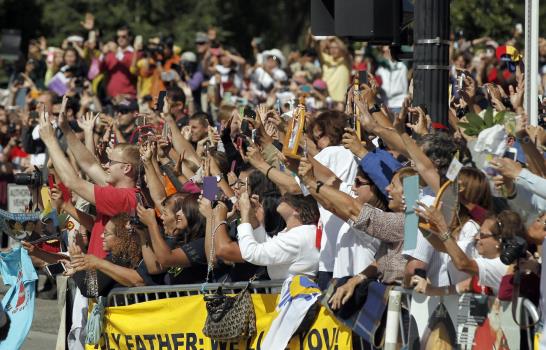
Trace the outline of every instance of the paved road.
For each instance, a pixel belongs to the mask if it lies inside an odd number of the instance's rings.
[[[31,329],[22,348],[24,350],[46,350],[55,349],[58,329],[60,321],[60,317],[57,305],[57,300],[45,300],[37,298],[36,300],[34,317]],[[8,286],[4,286],[0,277],[0,298],[3,298],[4,294],[8,289]],[[39,277],[43,280],[43,275]]]

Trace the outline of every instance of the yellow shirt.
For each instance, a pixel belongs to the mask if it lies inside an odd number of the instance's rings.
[[[329,94],[335,102],[345,102],[345,95],[350,83],[350,69],[343,57],[335,59],[330,55],[322,52],[322,78],[327,84]]]

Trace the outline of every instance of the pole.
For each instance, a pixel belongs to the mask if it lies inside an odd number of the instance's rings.
[[[539,0],[526,0],[525,3],[525,73],[525,93],[524,97],[525,109],[529,117],[530,124],[536,126],[538,125],[538,47],[539,13]]]
[[[387,310],[387,315],[385,331],[385,337],[384,350],[393,350],[398,349],[399,320],[400,313],[401,309],[401,291],[395,290],[391,290],[389,293],[389,298]]]
[[[448,126],[448,108],[449,98],[448,94],[449,78],[449,49],[450,17],[450,1],[426,0],[416,0],[415,4],[414,31],[414,87],[413,91],[414,97],[414,105],[424,104],[427,108],[432,121]]]

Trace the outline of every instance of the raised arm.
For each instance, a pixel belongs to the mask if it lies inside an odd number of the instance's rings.
[[[163,201],[167,197],[164,186],[159,178],[154,166],[153,163],[156,162],[156,157],[154,156],[154,152],[155,146],[148,142],[140,146],[141,158],[143,162],[147,181],[147,185],[149,189],[155,208],[161,208]]]
[[[40,135],[47,148],[57,174],[61,180],[67,187],[92,204],[95,204],[94,185],[82,179],[78,176],[67,158],[64,154],[57,140],[47,112],[42,114],[40,121]]]
[[[106,185],[106,181],[107,177],[106,173],[92,152],[83,145],[71,128],[66,118],[65,107],[69,97],[63,96],[63,106],[59,115],[59,126],[65,136],[69,149],[77,156],[76,159],[79,166],[92,180],[94,182],[99,185]],[[93,117],[93,123],[97,116]],[[87,140],[87,133],[86,138]]]
[[[362,205],[358,203],[355,199],[333,187],[317,180],[313,172],[314,168],[313,165],[317,162],[311,163],[307,158],[302,158],[300,161],[300,165],[298,171],[300,177],[314,198],[326,209],[330,211],[343,220],[346,221],[350,219],[356,220],[362,208]]]
[[[426,155],[423,151],[405,130],[405,121],[406,117],[400,113],[396,118],[395,128],[398,132],[408,154],[410,159],[414,162],[416,170],[428,186],[436,193],[440,190],[440,176],[434,164]],[[426,118],[424,111],[419,106],[418,108],[418,110],[420,121],[422,124]],[[403,150],[396,150],[400,152]]]
[[[428,239],[434,247],[439,243],[444,245],[445,251],[451,258],[456,268],[461,271],[474,275],[478,275],[478,266],[475,260],[470,259],[451,236],[441,210],[441,206],[437,208],[429,206],[421,202],[417,202],[415,212],[421,219],[427,221],[431,226],[431,234],[435,236],[437,240]]]
[[[170,249],[170,248],[161,234],[157,222],[149,222],[147,226],[150,236],[152,247],[158,262],[164,267],[180,266],[185,267],[191,266],[190,260],[181,248]],[[146,209],[138,204],[137,211],[141,217],[143,211],[153,211],[153,209]]]
[[[301,193],[301,189],[294,177],[274,167],[269,165],[263,158],[261,154],[256,147],[249,147],[246,154],[246,157],[250,164],[263,174],[267,176],[268,179],[276,184],[280,189],[281,193]]]

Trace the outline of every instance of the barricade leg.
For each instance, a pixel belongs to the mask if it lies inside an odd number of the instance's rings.
[[[389,300],[388,304],[386,325],[385,334],[385,341],[384,350],[396,350],[397,346],[399,330],[399,320],[401,308],[401,292],[396,290],[391,290],[389,293]]]

